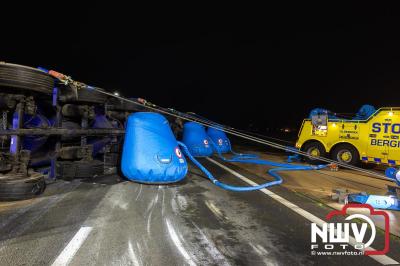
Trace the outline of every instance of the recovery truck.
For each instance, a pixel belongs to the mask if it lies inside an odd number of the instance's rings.
[[[344,119],[330,114],[329,111],[322,109],[311,113],[309,119],[304,119],[298,135],[298,139],[295,145],[299,149],[314,157],[304,158],[308,163],[319,163],[316,156],[329,157],[334,160],[351,165],[357,165],[361,162],[396,166],[400,165],[400,107],[384,107],[370,113],[362,119],[358,119],[359,117]]]

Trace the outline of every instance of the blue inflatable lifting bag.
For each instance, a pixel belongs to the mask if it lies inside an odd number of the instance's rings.
[[[361,107],[353,119],[354,120],[366,120],[372,115],[376,112],[376,110],[374,106],[365,104]]]
[[[123,175],[130,180],[145,183],[167,183],[178,182],[184,178],[188,170],[187,163],[178,146],[178,144],[166,118],[159,114],[148,112],[138,112],[129,116],[127,123],[123,150],[121,167]]]
[[[209,139],[205,129],[202,125],[195,122],[188,122],[184,124],[183,131],[183,137],[182,141],[188,148],[191,154],[196,157],[202,157],[209,156],[213,154],[213,150],[210,143],[209,144]]]
[[[209,137],[213,142],[215,144],[215,148],[213,145],[212,147],[215,153],[216,152],[218,152],[214,149],[218,149],[220,153],[226,153],[230,152],[231,148],[230,142],[226,134],[222,131],[216,128],[209,127],[207,130],[207,133]]]

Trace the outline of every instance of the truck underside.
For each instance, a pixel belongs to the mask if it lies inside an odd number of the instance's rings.
[[[45,187],[45,179],[51,180],[57,178],[70,179],[91,177],[102,174],[106,171],[116,171],[124,132],[125,120],[128,114],[140,110],[138,106],[109,97],[96,91],[80,90],[72,84],[63,84],[44,71],[24,66],[0,62],[0,137],[1,141],[0,154],[0,200],[28,198],[41,193]]]

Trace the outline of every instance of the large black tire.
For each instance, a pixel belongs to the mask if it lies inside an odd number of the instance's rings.
[[[360,163],[360,158],[358,150],[353,146],[350,144],[344,143],[338,145],[332,150],[331,154],[331,158],[341,163],[350,164],[348,165],[358,166]]]
[[[77,178],[92,178],[104,174],[104,165],[102,161],[96,160],[90,161],[61,161],[57,162],[56,167],[57,178],[67,180],[71,180]]]
[[[42,93],[47,94],[51,94],[53,90],[54,86],[54,79],[48,74],[44,72],[37,69],[21,65],[5,63],[6,62],[0,62],[0,87],[2,90],[6,90],[10,91],[12,88],[17,90],[18,93],[23,93],[26,91],[30,91]]]
[[[79,90],[78,91],[78,100],[79,102],[98,103],[105,103],[109,97],[108,95],[104,94],[94,90],[85,89],[81,89]]]
[[[13,200],[18,200],[29,199],[34,197],[42,193],[45,189],[46,185],[44,175],[39,173],[34,172],[30,173],[28,177],[18,174],[10,174],[0,175],[0,201]]]
[[[305,156],[304,155],[304,159],[307,163],[312,164],[320,164],[324,162],[316,158],[310,155],[321,157],[326,157],[327,155],[327,153],[324,147],[321,143],[314,141],[313,142],[309,142],[304,145],[303,144],[302,151],[306,153],[311,156]]]

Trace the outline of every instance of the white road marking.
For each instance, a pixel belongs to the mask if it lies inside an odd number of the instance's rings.
[[[128,249],[129,255],[134,266],[139,266],[143,264],[140,262],[139,262],[138,258],[135,253],[131,242],[130,240],[128,244]]]
[[[149,215],[148,215],[147,219],[147,223],[146,230],[148,235],[150,236],[150,232],[151,224],[152,214],[154,209],[152,208]]]
[[[179,238],[173,226],[171,225],[169,220],[167,219],[166,218],[166,223],[169,234],[172,240],[177,248],[181,254],[185,259],[188,264],[192,266],[196,266],[196,264],[191,257],[184,247],[181,240]]]
[[[53,263],[52,266],[64,266],[69,265],[74,256],[77,252],[88,236],[92,230],[92,227],[81,227],[80,229],[71,240],[65,248],[56,259]]]
[[[162,205],[161,203],[162,208],[161,213],[162,217],[166,217],[164,216],[165,202],[165,191],[163,188],[162,193],[163,191],[162,198]]]
[[[135,201],[137,201],[141,194],[142,190],[142,184],[140,184],[140,189],[135,199]]]
[[[201,237],[199,241],[199,243],[208,253],[211,256],[212,260],[209,264],[216,263],[217,265],[230,266],[230,264],[225,257],[218,249],[214,244],[214,243],[210,241],[202,230],[192,221],[193,226],[197,229]]]
[[[267,256],[270,254],[269,253],[265,248],[260,245],[249,242],[248,244],[250,245],[257,254],[263,258],[263,261],[265,265],[272,266],[279,265],[278,262],[274,261],[272,261],[268,258],[271,256]]]
[[[207,200],[206,199],[205,203],[208,208],[214,213],[217,218],[219,218],[223,220],[226,219],[226,218],[220,209],[215,206],[211,201]]]
[[[290,209],[305,218],[311,222],[316,224],[321,227],[326,222],[312,214],[278,195],[269,190],[265,188],[260,190],[262,192]],[[257,186],[258,184],[237,172],[226,166],[210,158],[206,157],[206,159],[222,168],[228,172],[234,175],[243,181],[253,186]],[[400,263],[391,258],[385,255],[371,255],[369,257],[384,265],[389,265],[398,264]],[[350,244],[353,246],[358,242],[352,237],[350,237]],[[366,250],[376,250],[370,247]]]

